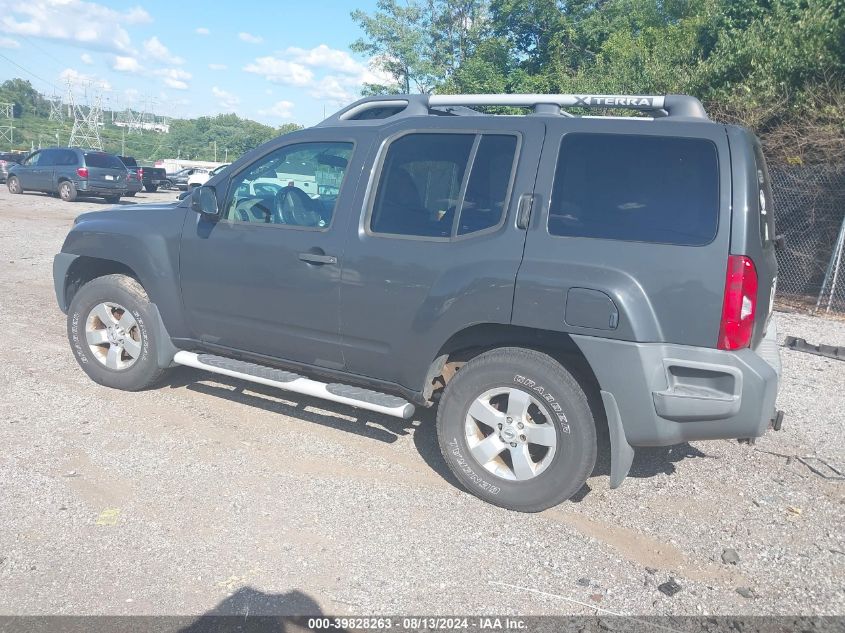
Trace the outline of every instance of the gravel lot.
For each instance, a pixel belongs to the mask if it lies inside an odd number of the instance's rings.
[[[0,540],[0,614],[198,614],[214,610],[231,613],[434,614],[590,614],[599,609],[622,614],[845,614],[845,483],[816,474],[799,458],[816,456],[845,471],[845,363],[783,349],[785,378],[778,405],[787,413],[783,432],[769,434],[752,446],[721,440],[638,451],[631,475],[616,491],[608,490],[607,462],[601,462],[578,499],[537,515],[518,515],[486,505],[456,487],[437,453],[431,410],[407,422],[269,390],[183,368],[158,389],[135,394],[106,389],[88,380],[73,360],[65,338],[65,318],[55,305],[50,265],[77,213],[107,206],[98,202],[65,203],[38,193],[12,197],[0,187]],[[834,345],[845,345],[845,321],[777,313],[778,332]],[[671,598],[657,589],[672,576],[682,589]],[[137,203],[176,197],[169,192],[137,195]],[[736,566],[721,561],[726,548],[739,554]]]

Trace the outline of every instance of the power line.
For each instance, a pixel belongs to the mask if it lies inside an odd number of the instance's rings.
[[[0,52],[0,57],[4,59],[8,62],[12,64],[33,77],[55,89],[60,90],[58,86],[34,73],[6,56]]]

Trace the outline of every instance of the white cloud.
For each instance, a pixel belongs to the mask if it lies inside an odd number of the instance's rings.
[[[86,64],[90,65],[94,63],[93,59],[91,55],[87,53],[82,53],[80,56],[81,61]]]
[[[326,68],[344,73],[355,74],[361,72],[363,65],[355,59],[346,51],[331,48],[325,44],[321,44],[311,49],[305,49],[294,47],[287,48],[283,53],[286,57],[291,57],[295,61],[307,66]]]
[[[131,40],[125,26],[151,22],[152,18],[144,9],[138,7],[122,12],[97,3],[80,0],[29,0],[17,3],[3,2],[3,16],[0,20],[0,32],[56,40],[70,44],[122,53],[132,53]]]
[[[156,35],[143,42],[144,49],[147,54],[155,60],[169,64],[178,65],[183,64],[185,60],[180,57],[173,55],[165,45],[159,40]]]
[[[181,90],[185,90],[189,88],[187,81],[191,79],[192,77],[191,73],[177,68],[164,68],[153,71],[153,74],[160,77],[164,83],[166,85],[171,88]]]
[[[212,86],[211,92],[218,101],[218,103],[222,109],[229,111],[234,111],[240,103],[240,98],[235,95],[224,90],[216,86]]]
[[[137,58],[130,56],[115,56],[112,65],[113,70],[120,72],[136,73],[140,73],[143,69]]]
[[[239,39],[245,42],[253,44],[259,44],[263,42],[263,37],[246,32],[240,32],[238,35]]]
[[[205,36],[210,35],[210,31],[208,28],[204,27],[198,27],[194,30],[196,34]]]
[[[152,69],[140,63],[137,58],[129,56],[115,56],[112,67],[114,71],[124,72],[146,76],[154,76],[160,78],[165,85],[171,88],[181,90],[185,90],[189,87],[187,81],[192,78],[191,73],[179,68],[160,68]]]
[[[228,68],[229,67],[225,64],[215,63],[209,63],[207,67],[211,70],[218,71],[227,70]]]
[[[254,62],[244,67],[244,71],[264,76],[267,81],[298,86],[306,86],[312,83],[314,79],[314,75],[312,71],[301,64],[269,56],[257,58]]]
[[[326,100],[335,103],[345,103],[355,100],[355,93],[350,90],[350,86],[347,78],[341,78],[334,76],[325,76],[312,87],[309,92],[314,98]]]
[[[0,48],[13,49],[20,48],[21,44],[17,40],[11,39],[13,38],[0,37]]]
[[[63,84],[70,81],[72,87],[77,94],[82,94],[86,86],[93,86],[108,91],[112,90],[111,84],[107,81],[81,72],[73,68],[65,68],[59,75],[59,79]]]
[[[259,110],[259,114],[266,116],[270,116],[282,119],[292,119],[293,115],[292,110],[295,105],[291,102],[286,100],[282,100],[275,103],[268,109]]]
[[[332,48],[324,44],[308,49],[289,47],[273,56],[260,57],[244,67],[244,71],[260,75],[272,82],[307,88],[313,97],[335,103],[345,103],[355,99],[364,84],[394,84],[393,77],[375,68],[374,60],[360,61],[356,59],[347,51]],[[316,73],[317,70],[329,71],[321,76]]]

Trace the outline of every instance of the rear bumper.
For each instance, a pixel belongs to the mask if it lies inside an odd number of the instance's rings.
[[[126,187],[126,192],[140,192],[143,188],[143,184],[139,181],[128,181]]]
[[[94,185],[86,181],[79,181],[74,183],[79,194],[101,196],[120,196],[125,195],[127,188],[126,182],[117,187],[110,187]]]
[[[576,335],[572,336],[592,367],[603,392],[610,394],[617,405],[625,441],[632,446],[664,446],[696,440],[748,438],[759,437],[765,433],[774,414],[780,374],[780,363],[774,324],[756,350],[747,349],[731,352],[707,348],[655,343],[636,343]]]

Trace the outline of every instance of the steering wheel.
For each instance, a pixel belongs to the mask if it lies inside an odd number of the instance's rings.
[[[288,186],[281,189],[275,196],[275,212],[285,224],[300,226],[318,226],[321,216],[315,208],[312,200],[304,191],[294,186]]]

